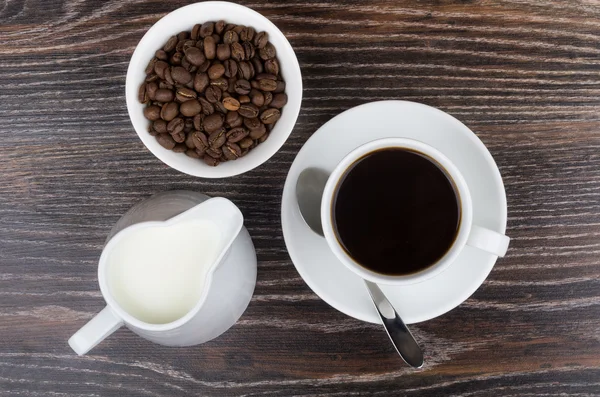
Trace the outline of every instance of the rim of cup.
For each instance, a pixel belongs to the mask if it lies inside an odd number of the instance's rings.
[[[324,189],[321,205],[321,216],[324,235],[329,247],[340,261],[348,268],[362,278],[378,284],[399,285],[407,285],[419,283],[434,277],[448,268],[460,253],[466,244],[472,224],[472,202],[468,186],[464,178],[458,169],[445,155],[435,148],[420,141],[407,138],[383,138],[366,143],[354,149],[341,160],[330,175]],[[446,172],[456,189],[460,207],[460,222],[457,234],[452,245],[445,255],[435,263],[420,271],[412,274],[399,276],[381,274],[368,269],[354,260],[341,245],[334,230],[332,214],[332,201],[342,178],[350,166],[365,155],[374,151],[387,148],[402,148],[416,151],[433,160]]]
[[[164,16],[147,31],[137,45],[129,63],[126,80],[126,101],[128,113],[132,124],[138,136],[151,153],[164,163],[181,172],[194,176],[208,178],[220,178],[238,175],[258,167],[275,155],[286,141],[293,129],[300,111],[302,99],[302,77],[300,67],[293,48],[282,32],[268,19],[259,13],[245,6],[221,1],[210,1],[187,5],[177,9]],[[149,121],[143,116],[144,105],[138,102],[138,89],[145,77],[144,70],[156,51],[169,37],[182,31],[189,30],[196,24],[212,20],[216,21],[221,19],[227,22],[252,26],[258,31],[266,31],[269,35],[269,41],[275,46],[282,75],[286,83],[287,104],[282,109],[281,116],[267,140],[250,151],[243,158],[222,163],[215,167],[208,166],[202,160],[191,158],[182,153],[177,153],[163,148],[147,130]]]

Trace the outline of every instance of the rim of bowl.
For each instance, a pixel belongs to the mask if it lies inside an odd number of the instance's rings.
[[[184,6],[169,13],[152,25],[137,44],[129,63],[126,78],[126,101],[129,118],[139,138],[153,155],[170,167],[189,175],[207,178],[223,178],[245,173],[263,164],[279,151],[292,132],[300,111],[303,91],[301,70],[295,53],[290,43],[278,27],[263,15],[247,7],[237,4],[220,1],[208,1]],[[148,120],[144,118],[141,111],[145,105],[138,102],[137,93],[142,80],[135,74],[144,76],[143,71],[156,50],[160,47],[150,43],[154,35],[164,36],[165,43],[171,34],[160,34],[162,30],[182,31],[187,25],[164,29],[183,15],[202,15],[202,10],[219,8],[219,17],[207,18],[203,21],[199,19],[194,24],[212,20],[222,19],[228,21],[229,11],[234,10],[238,13],[246,14],[261,21],[259,26],[252,26],[258,31],[268,31],[270,41],[276,38],[277,59],[282,66],[281,69],[286,81],[286,91],[288,102],[283,109],[282,115],[268,140],[249,152],[246,156],[240,159],[223,163],[216,167],[207,166],[202,160],[189,158],[182,153],[176,153],[164,148],[147,132]],[[143,48],[147,46],[152,49],[149,55]],[[293,93],[289,88],[293,79]],[[271,141],[268,146],[262,146]]]

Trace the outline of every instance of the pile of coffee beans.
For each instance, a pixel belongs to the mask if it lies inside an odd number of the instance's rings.
[[[151,123],[148,130],[164,148],[206,161],[208,165],[215,166],[222,162],[238,159],[268,138],[270,132],[280,117],[281,110],[288,101],[275,48],[269,41],[267,32],[257,32],[251,27],[217,21],[195,25],[191,32],[185,31],[169,38],[165,45],[157,51],[145,70],[146,78],[139,90],[139,101],[147,105],[144,109],[144,115]]]

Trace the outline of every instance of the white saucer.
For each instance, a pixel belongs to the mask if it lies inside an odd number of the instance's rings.
[[[344,112],[323,125],[306,143],[296,157],[287,176],[282,199],[282,225],[285,242],[291,258],[297,270],[308,285],[319,297],[338,310],[357,319],[374,323],[380,322],[366,289],[361,279],[337,260],[324,239],[311,231],[301,218],[295,196],[295,184],[301,171],[309,167],[316,167],[329,171],[351,150],[371,140],[389,137],[404,137],[419,140],[436,148],[446,155],[461,171],[470,189],[473,202],[473,220],[475,224],[502,233],[506,232],[507,208],[505,191],[499,171],[491,155],[483,144],[471,130],[451,116],[437,109],[421,104],[403,101],[383,101],[362,105]],[[453,264],[445,271],[434,278],[421,283],[404,287],[380,286],[406,323],[416,323],[437,317],[456,307],[477,290],[493,268],[497,257],[488,253],[467,246]]]

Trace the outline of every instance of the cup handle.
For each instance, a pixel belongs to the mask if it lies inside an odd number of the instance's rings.
[[[124,324],[123,320],[118,316],[114,312],[110,307],[106,306],[105,308],[74,334],[68,341],[69,346],[79,355],[84,355],[90,350],[119,328]]]
[[[510,238],[502,234],[473,224],[467,241],[467,245],[480,249],[501,257],[505,256],[510,240]]]

